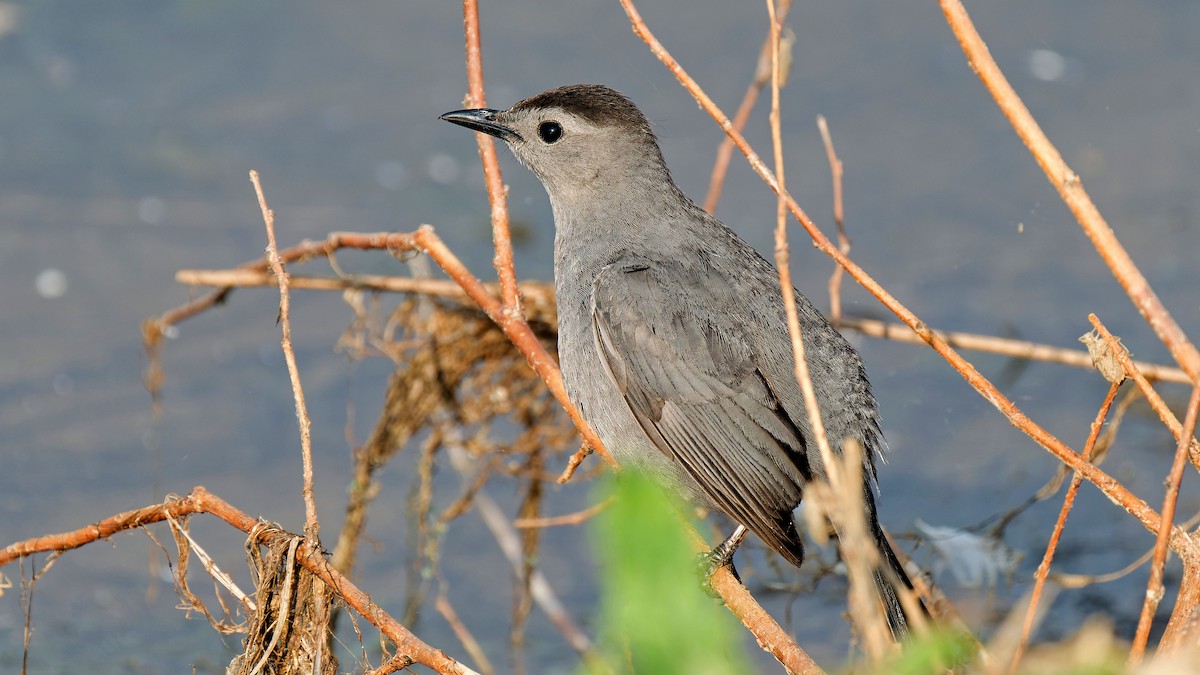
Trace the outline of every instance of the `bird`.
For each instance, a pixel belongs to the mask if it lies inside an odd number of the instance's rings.
[[[554,282],[558,312],[558,355],[567,395],[621,466],[631,465],[692,501],[721,511],[738,524],[737,531],[711,552],[716,565],[729,563],[747,528],[797,568],[804,561],[804,546],[793,519],[807,483],[827,476],[797,380],[777,270],[740,236],[688,198],[674,182],[647,118],[628,97],[604,85],[584,84],[558,87],[520,101],[507,110],[480,108],[445,112],[440,119],[496,137],[541,181],[548,195],[554,216]],[[909,632],[909,621],[894,585],[913,586],[879,526],[875,503],[875,458],[885,450],[876,401],[859,355],[799,291],[795,297],[811,379],[823,423],[836,453],[847,438],[863,447],[863,494],[867,523],[881,555],[874,578],[893,638],[901,641]]]

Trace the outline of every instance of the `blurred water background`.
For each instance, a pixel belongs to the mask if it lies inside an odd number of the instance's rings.
[[[274,289],[238,290],[227,306],[184,324],[166,348],[163,416],[155,423],[142,379],[141,320],[187,300],[194,292],[173,282],[176,269],[228,267],[259,256],[266,242],[246,171],[261,171],[283,246],[336,230],[407,231],[429,222],[478,275],[492,275],[487,204],[473,141],[436,115],[460,107],[466,85],[459,4],[427,2],[196,1],[84,3],[5,0],[0,9],[0,544],[67,529],[203,484],[243,509],[299,531],[303,515],[292,397],[279,347]],[[797,4],[788,21],[796,36],[792,74],[783,96],[789,188],[820,225],[831,232],[829,174],[814,119],[826,115],[845,166],[846,211],[856,260],[932,326],[1073,346],[1096,311],[1141,360],[1169,361],[969,68],[934,2],[846,2]],[[1200,252],[1200,80],[1200,4],[1170,1],[1024,1],[969,5],[992,52],[1185,330],[1200,336],[1196,267]],[[912,531],[917,518],[938,526],[969,527],[1022,502],[1052,474],[1056,462],[997,414],[929,349],[854,337],[873,380],[893,454],[881,473],[881,517],[894,532]],[[697,200],[703,196],[719,131],[632,33],[616,1],[512,2],[482,7],[485,72],[493,108],[559,84],[602,81],[629,94],[651,118],[679,184]],[[169,581],[150,577],[146,536],[125,534],[64,556],[36,589],[31,673],[96,673],[221,672],[239,644],[178,611]],[[351,364],[333,346],[352,316],[338,295],[296,292],[292,327],[312,415],[318,498],[330,546],[349,479],[349,435],[361,440],[373,424],[390,366],[384,359]],[[730,114],[749,81],[767,24],[765,8],[753,3],[670,0],[641,7],[652,30]],[[969,357],[1032,417],[1078,449],[1107,386],[1094,373],[1041,363],[1022,368],[999,356]],[[469,516],[448,540],[444,568],[469,623],[496,663],[506,664],[510,572],[489,534]],[[1150,535],[1086,485],[1056,560],[1064,571],[1098,573],[1119,569],[1153,544]],[[412,467],[399,461],[384,472],[357,578],[379,603],[399,614],[405,591],[404,504]],[[985,630],[1028,587],[1060,500],[1056,498],[1016,519],[1005,542],[1025,555],[1013,578],[990,592],[948,587]],[[521,278],[551,278],[552,217],[540,184],[503,153]],[[1105,468],[1157,507],[1174,443],[1157,422],[1134,409]],[[814,592],[766,599],[822,664],[847,657],[842,588],[824,581]],[[1094,611],[1113,616],[1119,632],[1133,634],[1145,570],[1117,582],[1059,595],[1038,638],[1061,638]],[[585,531],[550,530],[539,562],[578,619],[586,624],[596,601]],[[776,202],[737,156],[718,215],[769,256]],[[536,610],[526,650],[530,673],[570,672],[576,658]],[[794,281],[823,307],[831,262],[809,248],[798,227],[793,234]],[[18,587],[0,597],[0,670],[20,667],[23,616]],[[200,517],[193,526],[222,567],[243,574],[241,535]],[[428,612],[414,628],[426,641],[463,656],[445,621]],[[579,482],[548,495],[547,512],[564,513],[588,504],[589,488]],[[345,255],[338,259],[350,271],[397,274],[403,268],[389,257]],[[883,318],[878,302],[850,284],[846,312]],[[765,106],[747,132],[760,154],[770,156]],[[1179,514],[1200,510],[1195,490],[1184,492]],[[1184,388],[1166,385],[1167,399],[1181,408]],[[511,508],[517,495],[496,493]]]

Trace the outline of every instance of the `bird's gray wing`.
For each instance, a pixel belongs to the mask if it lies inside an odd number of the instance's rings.
[[[757,367],[746,335],[729,334],[730,323],[719,318],[730,298],[712,298],[711,283],[697,283],[680,264],[627,256],[603,268],[594,281],[591,307],[596,349],[614,383],[654,446],[689,475],[713,504],[799,565],[802,552],[790,512],[801,499],[803,482],[809,477],[802,437]]]

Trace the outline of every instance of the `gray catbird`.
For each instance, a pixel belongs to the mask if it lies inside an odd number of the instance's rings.
[[[735,233],[691,201],[675,185],[646,118],[626,96],[599,84],[556,88],[521,101],[507,111],[480,109],[446,112],[441,119],[500,138],[543,183],[552,204],[556,228],[554,264],[559,323],[558,348],[562,373],[569,397],[619,462],[641,468],[690,497],[724,512],[741,526],[714,554],[720,564],[728,561],[747,527],[796,567],[803,561],[803,545],[792,518],[807,482],[826,477],[794,372],[793,356],[776,269]],[[883,447],[874,397],[857,353],[802,294],[795,294],[813,386],[830,442],[838,447],[849,437],[864,447],[864,497],[868,521],[891,577],[882,568],[874,574],[894,637],[907,634],[907,620],[892,582],[912,585],[879,528],[874,505],[874,458]]]

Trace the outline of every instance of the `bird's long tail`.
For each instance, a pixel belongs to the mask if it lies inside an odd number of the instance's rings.
[[[874,575],[876,585],[885,609],[887,621],[893,637],[897,642],[902,642],[907,638],[910,632],[909,618],[900,599],[897,584],[908,590],[913,590],[913,584],[877,522],[873,526],[876,543],[882,560],[880,567],[876,569]],[[920,600],[916,598],[922,613],[928,618],[928,610]]]

